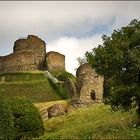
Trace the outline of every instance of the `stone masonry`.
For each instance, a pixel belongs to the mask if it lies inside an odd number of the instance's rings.
[[[65,82],[65,84],[67,92],[69,98],[74,99],[72,98],[76,96],[76,88],[75,84],[71,79],[67,79]]]
[[[0,72],[8,72],[25,71],[44,70],[48,70],[51,72],[57,71],[61,71],[65,70],[65,56],[57,52],[51,51],[46,54],[46,43],[42,40],[36,36],[32,35],[27,35],[29,36],[25,39],[18,39],[14,44],[13,53],[6,56],[0,56]],[[103,97],[103,81],[104,81],[103,77],[97,74],[92,68],[90,64],[87,63],[82,65],[77,69],[76,76],[76,83],[73,83],[69,78],[66,82],[66,84],[68,92],[69,97],[71,98],[73,103],[87,104],[95,102],[101,102]]]
[[[52,52],[48,53],[52,56],[48,61],[48,64],[52,64],[47,67],[46,66],[46,43],[41,39],[36,36],[32,35],[28,35],[28,37],[23,39],[18,39],[14,44],[13,53],[10,54],[6,56],[0,56],[0,72],[8,72],[25,71],[29,71],[49,69],[53,71],[58,70],[65,69],[65,56],[56,52]]]
[[[103,97],[103,82],[104,80],[102,76],[98,75],[95,71],[96,70],[93,70],[90,64],[86,63],[86,64],[81,65],[78,69],[76,73],[77,81],[76,85],[77,95],[78,96],[80,101],[84,103],[89,103],[95,101],[93,102],[97,101],[95,102],[101,102]]]
[[[52,52],[48,52],[46,55],[46,59],[48,70],[52,72],[53,71],[64,71],[65,69],[65,56],[57,52],[51,51]]]
[[[76,87],[75,85],[76,91],[76,95],[73,94],[75,94],[75,90],[71,91],[71,95],[75,95],[71,98],[72,100],[72,105],[76,107],[90,104],[96,102],[102,102],[103,96],[103,84],[104,78],[96,73],[95,70],[93,70],[90,64],[87,63],[82,65],[77,69],[76,76]]]

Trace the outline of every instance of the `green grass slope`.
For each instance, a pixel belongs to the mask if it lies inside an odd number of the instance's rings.
[[[42,71],[24,71],[22,72],[12,72],[4,73],[0,73],[0,81],[1,81],[3,77],[4,79],[4,81],[7,82],[21,82],[26,81],[24,82],[30,81],[45,80],[46,80],[46,78],[43,73]]]
[[[57,94],[56,90],[54,90],[47,78],[44,76],[43,72],[39,71],[34,71],[36,72],[24,72],[6,73],[1,73],[0,76],[0,89],[2,89],[5,95],[5,96],[10,97],[17,96],[24,97],[30,99],[34,102],[44,102],[51,101],[60,100],[63,98]],[[4,81],[6,82],[1,82]]]
[[[52,118],[46,121],[45,122],[45,126],[46,130],[45,135],[44,135],[37,139],[39,140],[54,139],[103,139],[140,139],[140,127],[136,127],[135,123],[136,121],[136,117],[137,117],[134,110],[127,112],[121,113],[120,111],[114,112],[111,111],[110,107],[102,104],[96,104],[91,107],[87,108],[82,108],[78,110],[74,111],[63,116]]]

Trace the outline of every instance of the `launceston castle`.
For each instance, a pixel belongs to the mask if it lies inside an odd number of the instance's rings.
[[[65,56],[57,52],[53,52],[53,51],[46,53],[46,43],[41,39],[36,36],[32,35],[28,35],[28,37],[23,39],[19,39],[15,41],[13,49],[13,53],[10,54],[6,56],[0,56],[0,72],[6,72],[25,71],[29,71],[40,70],[44,70],[46,69],[52,71],[61,70],[65,70]]]
[[[6,56],[1,56],[0,59],[0,72],[7,72],[26,71],[43,70],[47,70],[51,72],[56,71],[65,71],[65,56],[62,54],[53,51],[46,53],[46,43],[41,39],[36,36],[32,35],[27,35],[29,36],[25,39],[19,39],[15,41],[13,49],[13,53],[10,54]],[[76,83],[73,83],[69,78],[66,83],[69,95],[72,100],[76,106],[80,105],[84,103],[90,103],[95,101],[97,102],[101,102],[103,97],[103,81],[104,81],[103,77],[97,74],[92,68],[90,64],[83,64],[77,69],[76,76]]]

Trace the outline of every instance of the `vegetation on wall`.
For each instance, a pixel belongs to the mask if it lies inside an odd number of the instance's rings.
[[[63,99],[68,99],[68,97],[66,89],[64,85],[64,83],[56,83],[58,84],[53,83],[49,78],[48,80],[51,85],[51,86],[59,96]]]
[[[72,74],[66,71],[57,71],[52,73],[54,76],[55,77],[60,81],[63,81],[64,83],[67,79],[71,79],[74,83],[76,81],[76,77]]]
[[[84,58],[78,57],[77,59],[79,66],[83,65],[83,64],[87,63],[86,57],[84,55]]]
[[[51,84],[51,85],[53,88],[58,94],[59,95],[64,99],[68,99],[67,88],[66,89],[67,84],[66,86],[66,81],[70,79],[74,82],[76,81],[76,77],[72,74],[66,71],[56,71],[52,73],[54,77],[56,77],[57,78],[59,82],[56,84],[55,84],[49,80]]]

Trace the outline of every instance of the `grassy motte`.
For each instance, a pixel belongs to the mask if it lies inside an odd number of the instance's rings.
[[[46,78],[43,73],[43,71],[25,71],[21,72],[14,72],[0,73],[0,82],[3,78],[5,82],[20,82],[27,81],[25,82],[30,81],[43,80],[47,79]]]
[[[64,116],[57,117],[47,120],[45,123],[46,132],[44,133],[46,134],[41,137],[37,139],[40,140],[45,139],[140,139],[140,127],[136,127],[136,119],[137,117],[135,113],[135,109],[129,112],[125,112],[121,113],[120,111],[114,112],[112,112],[110,107],[103,104],[96,104],[88,108],[85,107],[64,115]]]
[[[24,97],[31,100],[33,102],[41,102],[54,101],[63,99],[53,88],[48,80],[46,76],[45,77],[42,71],[36,71],[34,72],[23,72],[5,73],[0,73],[0,79],[3,79],[1,83],[0,81],[0,89],[2,89],[6,97],[13,97],[17,96],[20,97]]]

